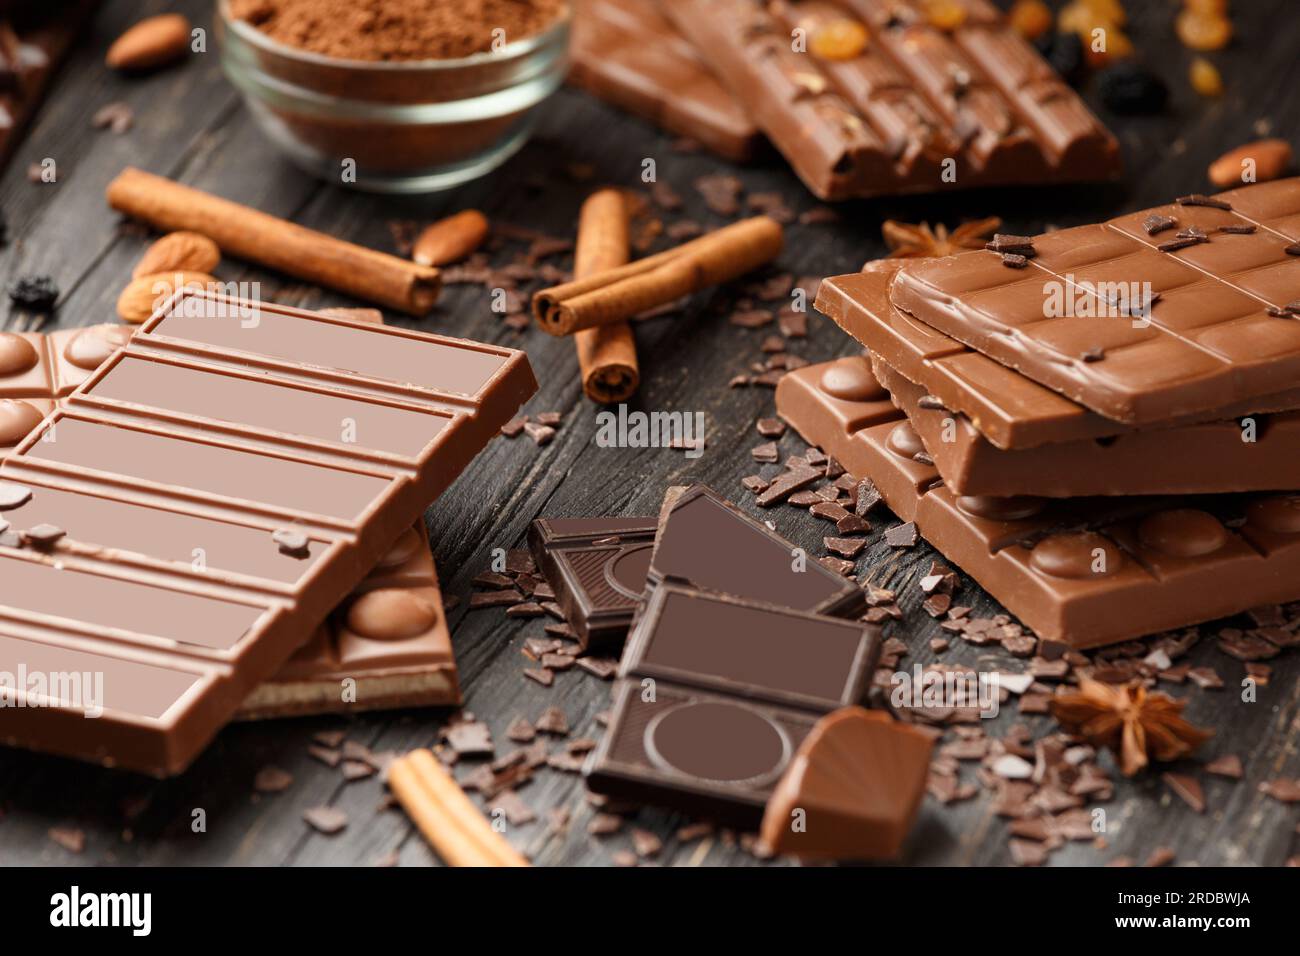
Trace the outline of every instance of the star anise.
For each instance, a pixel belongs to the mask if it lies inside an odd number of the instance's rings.
[[[1095,747],[1105,746],[1119,755],[1122,773],[1131,777],[1148,764],[1149,759],[1168,762],[1188,755],[1213,735],[1213,731],[1194,726],[1181,716],[1185,703],[1158,692],[1151,692],[1138,682],[1123,686],[1115,686],[1081,677],[1078,692],[1056,696],[1051,703],[1052,713],[1065,730],[1079,735]]]
[[[982,249],[988,236],[1002,225],[999,217],[989,217],[981,220],[962,223],[950,233],[945,225],[939,224],[933,228],[926,222],[917,225],[888,220],[883,223],[882,232],[886,243],[891,250],[890,258],[941,257],[951,255],[966,249]]]

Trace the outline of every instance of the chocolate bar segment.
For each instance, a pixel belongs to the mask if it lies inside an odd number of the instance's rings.
[[[1287,179],[1223,193],[1210,204],[1192,201],[1154,208],[1099,224],[1049,233],[1032,239],[1034,254],[1022,269],[1007,269],[1000,253],[988,249],[909,264],[898,271],[889,294],[895,307],[1105,417],[1128,424],[1154,424],[1292,388],[1300,367],[1300,321],[1285,308],[1300,298],[1300,254],[1294,252],[1300,203],[1300,179]],[[1151,215],[1172,217],[1179,232],[1150,234],[1144,224]]]
[[[840,459],[849,468],[872,479],[889,507],[903,520],[912,521],[940,552],[970,575],[1041,638],[1062,641],[1079,648],[1099,646],[1235,614],[1260,605],[1286,602],[1300,597],[1300,497],[1289,494],[1044,499],[1037,497],[958,496],[945,487],[934,466],[915,457],[920,444],[906,419],[886,401],[850,401],[829,394],[818,385],[823,369],[812,366],[785,375],[777,390],[778,412],[807,439]]]
[[[910,381],[874,355],[871,359],[873,373],[907,417],[950,491],[962,495],[1072,497],[1081,496],[1216,493],[1300,488],[1300,411],[1250,416],[1247,424],[1234,420],[1130,431],[1103,441],[1087,439],[1009,451],[998,449],[981,436],[967,417],[928,402],[925,388]]]
[[[551,585],[568,622],[583,647],[621,642],[633,620],[644,590],[657,525],[653,518],[539,518],[530,525],[529,545],[537,565]]]
[[[667,580],[744,599],[765,601],[809,613],[848,616],[858,613],[866,602],[862,591],[855,582],[822,566],[773,530],[745,514],[705,485],[695,485],[667,499],[648,573],[648,587],[653,588]]]
[[[570,83],[678,135],[689,137],[722,156],[739,162],[750,158],[762,135],[741,105],[715,77],[689,42],[665,19],[652,3],[641,0],[577,0],[572,30]]]
[[[637,801],[660,804],[740,826],[757,826],[768,796],[819,715],[862,699],[879,649],[879,628],[664,583],[654,589],[628,640],[615,689],[610,728],[590,764],[586,783],[595,791]]]
[[[1113,178],[1119,171],[1118,144],[1030,46],[988,4],[968,3],[964,23],[947,32],[930,25],[923,4],[872,0],[823,0],[770,4],[755,0],[665,0],[663,7],[675,24],[698,48],[816,196],[831,199],[997,184],[1080,181]]]
[[[983,436],[998,449],[1023,449],[1051,443],[1110,438],[1135,432],[1135,428],[1104,418],[893,307],[889,300],[889,285],[895,273],[905,264],[903,260],[880,260],[866,264],[863,272],[827,278],[819,286],[816,307],[906,378],[921,385],[945,407],[966,416]],[[1300,409],[1300,388],[1289,388],[1272,394],[1169,420],[1162,427],[1243,417],[1247,415]]]
[[[437,576],[423,522],[404,532],[367,577],[275,675],[258,686],[240,706],[237,719],[254,719],[425,706],[455,706],[461,701],[458,678]]]
[[[83,719],[96,703],[64,692],[38,706],[16,706],[5,726],[5,742],[163,775],[183,770],[252,692],[308,640],[339,598],[351,591],[536,387],[523,353],[202,293],[176,295],[0,465],[0,501],[8,527],[0,541],[0,632],[6,637],[0,670],[9,673],[89,661],[88,672],[120,675],[129,692],[105,689],[103,699],[116,702],[96,720]],[[364,659],[393,663],[394,646],[375,646],[386,615],[371,607],[349,639]],[[408,625],[434,603],[432,578],[423,592],[396,599]],[[171,387],[154,391],[141,383],[157,371]],[[22,702],[41,696],[32,684],[14,691]]]

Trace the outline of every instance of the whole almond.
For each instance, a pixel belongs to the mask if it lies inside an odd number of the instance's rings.
[[[415,241],[412,252],[413,260],[421,265],[438,266],[461,260],[475,251],[487,237],[489,226],[487,218],[480,211],[469,209],[434,223],[423,230]]]
[[[1275,138],[1260,140],[1242,145],[1228,152],[1209,165],[1208,174],[1210,181],[1217,186],[1223,188],[1241,185],[1249,180],[1243,180],[1243,161],[1254,160],[1254,182],[1264,182],[1276,179],[1286,171],[1292,160],[1292,148],[1287,141]]]
[[[184,56],[189,48],[191,27],[187,18],[180,14],[163,14],[144,19],[127,29],[110,47],[104,59],[108,67],[124,71],[143,71],[158,68]]]
[[[120,294],[116,307],[118,316],[125,322],[138,325],[150,318],[160,305],[179,287],[194,287],[201,288],[220,283],[216,278],[203,272],[191,271],[148,274],[137,277]]]
[[[150,245],[131,273],[133,278],[165,272],[186,271],[211,273],[220,262],[220,250],[214,241],[199,233],[187,231],[178,231],[163,236]]]

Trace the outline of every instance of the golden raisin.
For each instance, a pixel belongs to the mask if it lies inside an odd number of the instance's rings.
[[[1224,89],[1222,78],[1218,69],[1207,60],[1201,57],[1193,59],[1189,72],[1190,81],[1194,90],[1202,96],[1213,97],[1221,95]]]
[[[1101,68],[1113,62],[1134,56],[1134,47],[1130,38],[1116,26],[1106,28],[1100,50],[1093,47],[1098,46],[1090,35],[1084,38],[1085,57],[1092,68]]]
[[[966,8],[956,0],[929,0],[926,11],[927,19],[931,25],[941,30],[949,31],[954,30],[961,26],[966,17]]]
[[[1012,27],[1026,39],[1033,40],[1044,34],[1051,29],[1053,18],[1051,11],[1042,0],[1017,0],[1008,15]]]
[[[828,22],[817,27],[811,39],[810,50],[817,58],[833,61],[851,60],[861,54],[868,44],[868,34],[866,28],[859,22],[846,18],[839,18]]]
[[[1179,40],[1188,48],[1202,51],[1219,50],[1226,46],[1232,37],[1232,25],[1226,17],[1199,13],[1189,8],[1182,11],[1176,18],[1175,29]]]
[[[1098,18],[1108,21],[1115,25],[1122,26],[1127,23],[1127,16],[1120,0],[1082,0],[1084,6],[1088,7]]]
[[[1117,28],[1111,20],[1100,15],[1080,0],[1076,0],[1060,10],[1057,21],[1058,31],[1066,33],[1076,33],[1086,45],[1090,43],[1092,31],[1099,28],[1109,31]]]

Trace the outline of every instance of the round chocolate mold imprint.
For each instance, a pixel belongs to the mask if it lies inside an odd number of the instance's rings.
[[[37,408],[28,402],[20,400],[0,399],[0,446],[9,446],[16,445],[39,424],[43,416]]]
[[[35,349],[28,340],[14,333],[0,333],[0,375],[15,375],[28,371],[37,364],[39,357]]]
[[[1139,524],[1138,537],[1144,547],[1169,556],[1191,558],[1212,553],[1221,549],[1229,541],[1229,535],[1219,520],[1206,512],[1194,509],[1173,509],[1150,515]]]
[[[868,360],[865,356],[851,356],[835,360],[822,374],[819,385],[823,392],[842,401],[863,402],[883,399],[886,393],[875,377]]]
[[[408,590],[391,588],[371,591],[359,596],[350,606],[347,613],[347,625],[352,631],[364,637],[380,641],[408,639],[427,632],[437,623],[438,613],[432,604]]]
[[[652,555],[652,544],[645,543],[639,545],[626,547],[606,563],[604,576],[610,587],[627,597],[636,600],[640,599],[644,591]]]
[[[1096,532],[1066,532],[1052,535],[1038,542],[1031,551],[1030,563],[1037,571],[1055,577],[1071,579],[1081,579],[1111,575],[1118,571],[1125,561],[1117,545]],[[1098,549],[1103,563],[1099,569],[1095,567]]]
[[[969,516],[988,520],[1008,522],[1026,519],[1038,514],[1046,507],[1043,499],[1031,496],[1019,496],[1001,497],[985,495],[976,496],[959,496],[955,502],[960,510]]]
[[[781,727],[758,712],[736,704],[712,701],[695,701],[673,707],[659,714],[647,724],[644,740],[647,757],[658,766],[704,780],[755,785],[773,780],[785,769],[792,751],[790,740]]]
[[[388,551],[378,563],[377,567],[381,569],[388,569],[400,566],[413,556],[419,549],[422,542],[414,527],[404,530]]]
[[[1280,495],[1251,502],[1246,511],[1247,520],[1250,525],[1264,531],[1281,534],[1293,534],[1300,533],[1300,495]]]
[[[915,460],[916,455],[925,453],[925,448],[919,437],[908,421],[901,421],[890,432],[887,438],[887,445],[892,452],[907,460]]]
[[[132,334],[131,330],[123,326],[102,325],[85,329],[73,337],[64,347],[64,358],[73,365],[86,371],[94,371],[120,347],[128,343]]]

